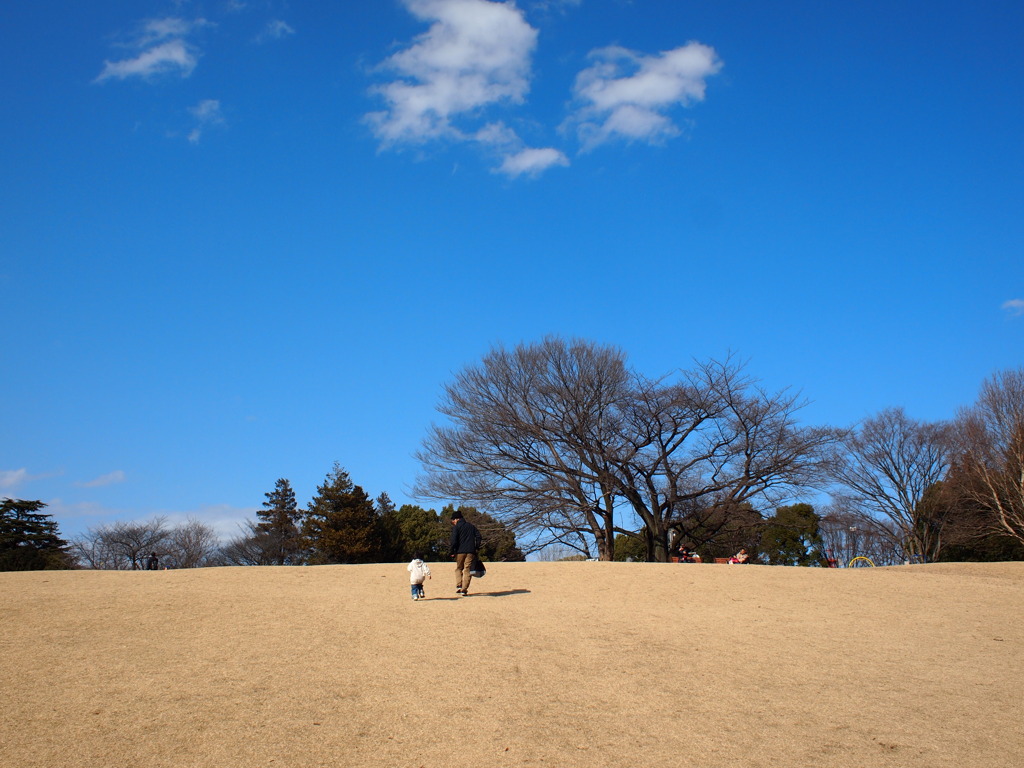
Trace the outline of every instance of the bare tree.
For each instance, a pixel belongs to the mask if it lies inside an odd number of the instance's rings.
[[[835,477],[842,489],[835,497],[860,517],[860,526],[882,536],[888,530],[906,558],[927,562],[936,559],[942,548],[946,508],[921,504],[927,488],[943,479],[949,467],[951,433],[948,425],[914,420],[907,416],[902,408],[889,408],[866,420],[848,435],[843,445],[843,453],[836,467]]]
[[[118,554],[114,552],[103,537],[96,530],[90,530],[85,534],[72,539],[69,551],[76,561],[79,567],[97,570],[114,570],[121,569],[123,562]]]
[[[218,556],[220,541],[214,529],[210,526],[193,517],[188,517],[185,522],[172,528],[164,545],[163,563],[168,568],[192,568],[209,566],[219,564]]]
[[[902,548],[899,543],[900,537],[890,520],[866,517],[860,512],[846,508],[840,500],[828,507],[822,517],[819,528],[822,538],[826,556],[841,565],[849,563],[854,557],[865,556],[878,566],[899,564],[902,560]]]
[[[794,421],[801,404],[789,394],[764,392],[731,360],[700,364],[674,381],[648,379],[628,369],[622,351],[588,342],[547,338],[539,344],[492,350],[480,366],[467,368],[447,388],[439,410],[450,423],[432,428],[419,455],[426,472],[415,489],[424,497],[460,499],[494,509],[511,528],[528,527],[548,533],[543,543],[570,544],[582,531],[595,539],[600,559],[612,559],[615,533],[633,534],[617,525],[617,517],[629,512],[642,520],[649,561],[667,561],[670,532],[691,512],[716,504],[727,509],[759,496],[776,501],[790,491],[819,477],[825,450],[835,438],[832,430],[800,428]]]
[[[220,558],[225,564],[251,566],[277,565],[279,550],[279,539],[271,534],[263,530],[254,522],[248,522],[243,529],[242,534],[231,540],[220,549]]]
[[[827,450],[837,437],[833,429],[800,427],[795,418],[804,403],[788,392],[767,392],[743,372],[743,365],[730,359],[698,363],[675,382],[639,380],[625,418],[628,449],[609,458],[617,490],[644,524],[649,561],[666,561],[671,531],[683,528],[691,516],[738,509],[755,500],[776,506],[798,489],[811,486],[820,480],[827,463]]]
[[[143,568],[144,559],[154,551],[162,555],[171,532],[166,523],[166,517],[158,516],[148,521],[119,521],[91,529],[72,543],[73,554],[87,567],[120,570],[135,570]]]
[[[538,345],[492,350],[478,367],[466,368],[446,389],[439,409],[450,425],[432,427],[418,456],[425,470],[414,491],[423,498],[454,499],[494,510],[515,533],[534,534],[533,550],[555,543],[581,548],[581,533],[593,537],[601,559],[611,560],[614,544],[616,491],[603,453],[621,450],[617,426],[631,382],[621,351],[580,341],[569,343],[551,337]]]
[[[984,382],[977,403],[959,413],[957,430],[962,455],[960,488],[967,498],[989,513],[995,529],[1024,543],[1024,368],[1000,371]]]
[[[135,570],[143,568],[146,557],[155,552],[164,566],[172,568],[189,568],[219,564],[220,542],[213,528],[195,518],[189,518],[182,524],[172,527],[168,525],[166,517],[158,516],[146,521],[119,521],[92,529],[72,542],[72,553],[83,567],[95,569],[122,570]]]

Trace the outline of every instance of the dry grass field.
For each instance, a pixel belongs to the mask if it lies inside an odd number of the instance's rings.
[[[405,564],[142,572],[48,572],[0,574],[0,766],[7,768],[314,766],[470,767],[515,766],[939,766],[1019,768],[1024,760],[1024,563],[832,570],[747,566],[608,563],[496,563],[466,598],[455,597],[451,564],[433,564],[425,601],[411,601]]]

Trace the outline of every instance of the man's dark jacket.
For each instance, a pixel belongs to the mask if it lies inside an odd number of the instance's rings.
[[[452,529],[450,541],[450,551],[451,555],[462,554],[476,553],[481,544],[481,537],[479,532],[476,527],[469,523],[464,519],[460,519]]]

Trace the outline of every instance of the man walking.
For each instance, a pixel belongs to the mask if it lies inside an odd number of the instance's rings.
[[[472,577],[470,572],[477,556],[477,551],[481,544],[481,536],[477,528],[464,519],[461,511],[454,511],[451,516],[451,522],[453,526],[450,541],[450,554],[455,557],[457,581],[456,592],[462,595],[468,595],[468,590]]]

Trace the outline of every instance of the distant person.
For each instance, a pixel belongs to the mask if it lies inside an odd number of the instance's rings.
[[[679,562],[684,563],[691,563],[695,562],[695,554],[686,547],[680,547]]]
[[[146,562],[146,570],[159,570],[159,562],[157,554],[154,552],[152,552]]]
[[[730,559],[730,564],[746,564],[749,559],[749,555],[746,549],[742,548],[739,552]]]
[[[419,555],[416,555],[412,561],[408,564],[407,569],[410,574],[410,580],[412,600],[416,600],[425,599],[424,580],[431,578],[431,573],[429,568]]]
[[[477,552],[482,542],[481,536],[477,528],[464,519],[461,511],[454,511],[451,517],[451,522],[453,527],[450,539],[450,554],[455,558],[457,582],[456,594],[468,595],[468,590],[472,577],[471,570],[477,557]]]

